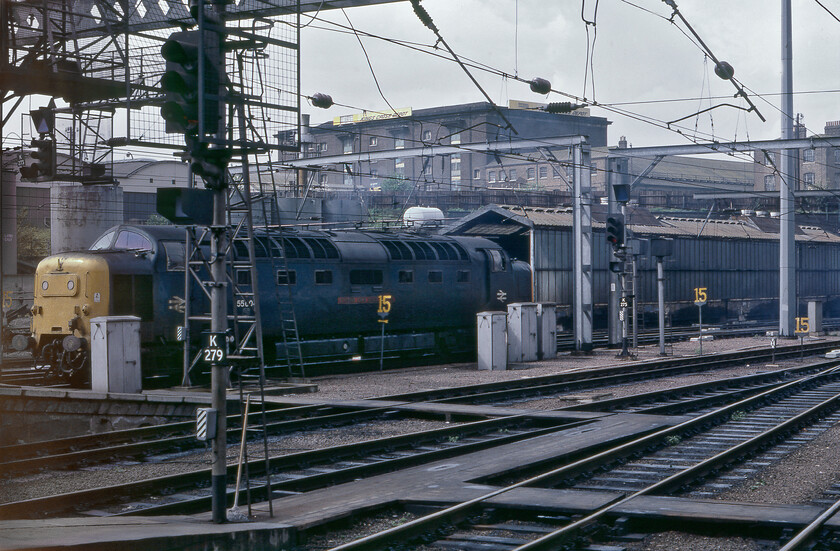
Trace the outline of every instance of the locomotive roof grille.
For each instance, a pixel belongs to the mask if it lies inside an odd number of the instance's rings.
[[[460,244],[454,242],[436,241],[413,241],[391,240],[384,239],[380,241],[388,252],[392,260],[415,260],[465,261],[469,260],[469,256]]]

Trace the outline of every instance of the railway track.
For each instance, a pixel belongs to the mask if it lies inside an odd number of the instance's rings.
[[[748,458],[766,459],[786,452],[784,440],[794,434],[802,434],[803,427],[816,427],[811,436],[840,418],[840,368],[830,368],[816,375],[808,375],[745,399],[739,400],[668,428],[547,471],[517,473],[517,481],[482,479],[473,482],[500,487],[478,497],[421,517],[396,527],[335,547],[333,551],[384,549],[399,542],[403,549],[413,548],[406,542],[414,542],[427,551],[438,549],[492,549],[525,551],[565,548],[586,549],[615,517],[614,511],[636,498],[647,495],[679,495],[689,488],[696,492],[715,492],[727,484],[719,482]],[[561,488],[573,493],[598,495],[607,492],[616,497],[609,503],[578,519],[553,515],[547,511],[535,525],[532,506],[531,522],[522,522],[523,515],[501,520],[492,501],[509,492],[526,488]],[[798,445],[804,436],[800,436],[791,444]]]
[[[670,377],[688,372],[721,368],[737,362],[754,362],[768,359],[771,355],[765,351],[742,351],[714,356],[661,360],[525,379],[385,396],[369,401],[370,407],[358,402],[352,406],[319,405],[286,407],[267,411],[267,435],[275,435],[351,424],[377,419],[391,419],[412,415],[406,411],[399,413],[391,406],[380,403],[415,403],[419,402],[505,405],[537,397],[542,398],[578,391],[636,382],[645,379]],[[6,446],[0,464],[0,472],[7,476],[23,474],[45,469],[67,469],[109,461],[140,460],[148,456],[199,449],[204,445],[193,437],[194,422],[186,421],[154,426],[93,434],[32,443]],[[812,366],[775,373],[762,374],[739,381],[728,380],[688,389],[673,391],[678,404],[685,403],[682,397],[685,393],[708,392],[713,386],[719,389],[704,397],[712,404],[714,392],[729,392],[739,385],[760,384],[818,368],[821,363]],[[607,411],[621,404],[635,404],[657,413],[675,413],[663,403],[650,405],[650,400],[660,399],[665,395],[659,394],[622,400],[605,400],[596,405],[566,407],[571,411],[581,409]],[[228,442],[233,444],[239,441],[240,415],[230,415],[228,421]],[[776,357],[795,355],[800,352],[798,347],[783,347],[774,352]],[[250,413],[248,425],[253,427],[260,423],[260,413]],[[821,343],[809,347],[810,352],[821,350],[829,345]]]
[[[543,473],[535,466],[472,481],[483,487],[502,489],[477,501],[463,503],[405,523],[416,527],[392,540],[389,535],[347,549],[381,549],[387,541],[415,540],[424,549],[555,549],[556,541],[571,542],[580,549],[603,544],[583,541],[613,525],[618,514],[608,509],[581,530],[572,529],[580,520],[550,509],[540,512],[498,507],[493,499],[518,489],[618,495],[618,504],[640,495],[674,495],[709,496],[758,471],[763,465],[784,455],[840,419],[837,413],[840,384],[835,362],[818,362],[808,366],[672,388],[665,392],[650,392],[559,409],[554,420],[528,412],[511,416],[511,407],[496,415],[465,414],[472,406],[454,407],[460,404],[507,404],[524,399],[651,378],[767,359],[768,352],[743,351],[715,357],[692,358],[692,366],[684,359],[631,364],[554,376],[507,382],[511,389],[490,384],[388,396],[370,400],[370,406],[341,404],[286,407],[267,412],[275,434],[351,424],[364,420],[412,417],[411,403],[429,401],[423,415],[429,415],[435,402],[459,414],[465,422],[436,430],[272,457],[269,461],[270,487],[265,477],[264,459],[248,462],[251,483],[249,499],[241,489],[239,503],[307,494],[329,486],[345,484],[516,443],[526,446],[529,441],[582,426],[594,419],[612,415],[668,415],[684,421],[638,440],[564,459],[563,466]],[[171,476],[0,505],[0,518],[29,518],[71,513],[98,515],[141,514],[188,514],[210,510],[208,468]],[[191,422],[97,435],[114,448],[125,446],[119,457],[135,458],[154,453],[171,453],[170,443],[153,442],[144,451],[142,438],[156,439],[155,430],[169,431],[165,440],[194,442]],[[90,444],[82,440],[66,439],[62,442],[39,443],[39,447],[10,447],[12,460],[25,472],[26,463],[52,469]],[[77,464],[114,459],[112,451],[93,448],[88,457],[76,456]],[[777,357],[800,354],[799,345],[775,351]],[[594,414],[586,418],[561,418],[564,411]],[[823,343],[805,348],[814,353],[832,345]],[[599,535],[592,542],[615,541]],[[229,439],[233,441],[239,429],[232,427]],[[230,427],[242,421],[233,417]],[[230,503],[235,490],[228,488]],[[228,479],[236,477],[231,466]]]

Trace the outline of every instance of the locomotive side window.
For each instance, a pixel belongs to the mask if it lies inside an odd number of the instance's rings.
[[[333,272],[330,270],[315,270],[315,284],[325,285],[332,284],[333,280]]]
[[[250,269],[236,269],[236,285],[249,286],[251,285],[251,273]]]
[[[296,285],[296,270],[277,270],[277,285]]]
[[[90,250],[101,250],[109,248],[110,245],[116,232],[117,231],[109,231],[104,235],[97,240],[92,246],[91,244]]]
[[[172,241],[161,241],[166,255],[166,271],[185,271],[185,250],[184,243]]]
[[[442,283],[443,280],[442,271],[434,270],[430,270],[428,273],[428,283]]]
[[[458,270],[456,276],[456,282],[461,283],[468,283],[470,280],[471,271],[467,270]]]
[[[400,270],[398,273],[398,283],[413,283],[414,279],[414,274],[413,270]]]
[[[114,244],[114,249],[127,249],[146,250],[151,251],[153,248],[151,241],[143,235],[132,231],[125,230],[120,232]]]
[[[383,282],[383,274],[382,270],[374,270],[358,269],[356,270],[350,270],[350,281],[351,285],[381,285]]]

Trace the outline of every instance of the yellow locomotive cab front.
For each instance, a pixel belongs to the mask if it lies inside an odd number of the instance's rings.
[[[75,253],[71,256],[54,255],[46,258],[40,262],[36,270],[31,329],[35,356],[39,365],[48,365],[57,371],[56,375],[69,375],[81,370],[89,359],[90,321],[94,317],[108,315],[109,307],[109,268],[105,259],[92,254]]]

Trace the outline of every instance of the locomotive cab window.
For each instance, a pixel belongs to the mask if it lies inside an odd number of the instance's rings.
[[[436,270],[430,270],[428,273],[428,283],[442,283],[443,279],[442,271]]]
[[[296,285],[296,270],[277,270],[277,285]]]
[[[333,272],[330,270],[315,270],[315,283],[319,285],[327,285],[332,284],[333,280]]]
[[[164,249],[166,257],[166,271],[185,271],[185,250],[184,243],[173,241],[163,241],[162,245]]]
[[[108,232],[97,240],[92,246],[91,244],[90,250],[101,250],[109,248],[116,232],[112,230]]]
[[[398,273],[398,283],[413,283],[414,279],[414,272],[411,270],[400,270]]]
[[[117,249],[144,250],[151,251],[153,248],[151,241],[143,235],[132,231],[125,230],[120,232],[114,244],[114,248]]]
[[[383,282],[383,274],[382,270],[358,269],[354,270],[350,270],[350,281],[351,285],[381,285]]]

